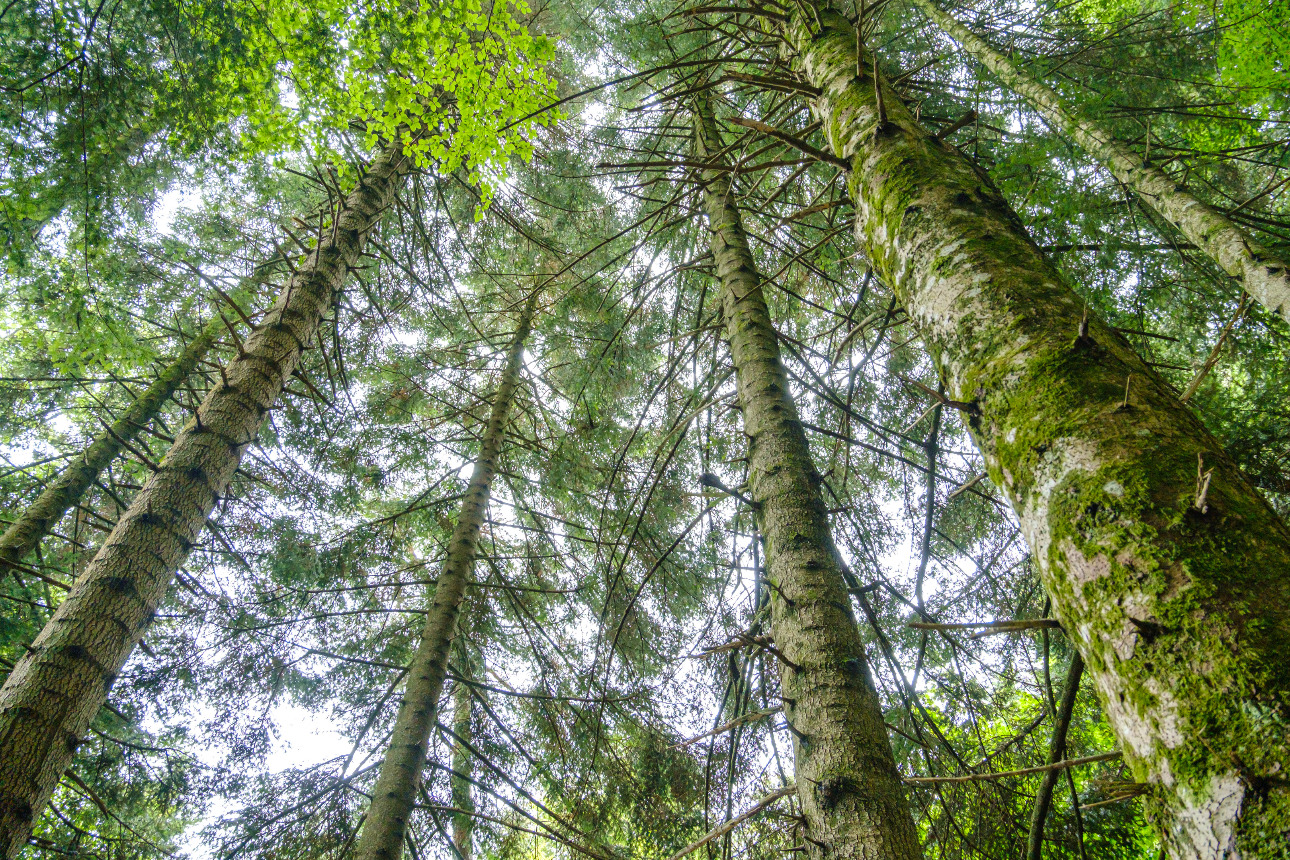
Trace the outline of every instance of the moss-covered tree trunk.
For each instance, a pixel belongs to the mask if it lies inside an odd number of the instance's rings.
[[[425,763],[430,735],[435,726],[446,675],[448,654],[457,630],[462,600],[476,559],[480,532],[487,510],[493,481],[506,434],[510,411],[519,385],[524,343],[529,333],[539,291],[534,290],[523,310],[518,329],[511,340],[505,366],[493,398],[489,420],[449,544],[446,560],[438,578],[417,650],[409,665],[406,685],[387,752],[381,767],[356,850],[358,860],[396,860],[400,857],[408,824]]]
[[[1071,137],[1113,174],[1118,181],[1131,189],[1228,274],[1242,281],[1247,292],[1271,311],[1290,322],[1290,266],[1262,247],[1226,215],[1206,204],[1175,183],[1163,170],[1148,165],[1140,155],[1097,123],[1069,108],[1056,91],[1028,75],[1007,57],[930,0],[913,0],[914,4],[1017,93],[1029,101],[1040,114]]]
[[[856,207],[858,240],[920,330],[952,399],[971,405],[964,415],[992,476],[1013,505],[1056,613],[1075,642],[1136,779],[1149,785],[1148,810],[1177,857],[1279,857],[1290,833],[1290,622],[1290,532],[1197,419],[1115,331],[1094,317],[1081,324],[1086,305],[1039,250],[987,177],[955,149],[926,133],[893,91],[883,85],[886,122],[881,124],[878,101],[868,56],[857,60],[855,30],[846,18],[821,6],[794,11],[783,29],[797,68],[822,93],[813,103],[834,151],[853,165],[848,185]]]
[[[411,164],[396,141],[377,158],[343,202],[333,229],[300,265],[265,318],[226,369],[223,382],[210,392],[117,524],[69,594],[0,689],[0,857],[12,857],[25,845],[34,820],[47,802],[117,676],[156,611],[176,571],[200,535],[210,513],[230,483],[246,448],[252,443],[326,311],[332,307],[348,272],[357,262],[371,229],[394,199]]]
[[[794,737],[796,783],[805,817],[805,843],[811,857],[868,860],[921,858],[918,840],[842,574],[842,563],[831,536],[821,485],[791,393],[770,314],[726,171],[706,170],[703,176],[703,201],[721,294],[724,323],[736,374],[738,398],[748,442],[750,495],[766,548],[766,579],[771,585],[772,633],[780,669],[784,714]],[[700,101],[695,118],[697,156],[709,163],[721,159],[724,148],[710,106]]]
[[[217,338],[221,322],[217,315],[184,348],[176,360],[163,370],[156,380],[134,401],[108,429],[98,435],[82,453],[51,481],[0,537],[0,567],[7,567],[12,570],[29,555],[52,530],[69,509],[77,505],[102,472],[161,410],[166,402],[193,371]]]

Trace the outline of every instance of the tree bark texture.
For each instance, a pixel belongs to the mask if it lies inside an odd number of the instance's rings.
[[[489,421],[437,583],[417,650],[409,665],[406,685],[387,752],[380,769],[367,816],[356,847],[358,860],[399,860],[417,791],[420,785],[431,733],[435,725],[446,675],[448,654],[457,630],[461,604],[476,559],[481,528],[487,512],[492,483],[506,434],[510,411],[519,385],[524,343],[529,333],[539,291],[534,289],[522,313],[519,327],[512,339],[503,373],[493,398]]]
[[[780,673],[785,716],[794,737],[796,783],[806,820],[806,846],[811,857],[868,860],[921,857],[921,851],[842,574],[842,562],[834,544],[816,470],[781,360],[778,341],[727,172],[707,169],[703,176],[703,203],[708,219],[710,243],[722,289],[721,300],[749,449],[750,494],[766,547],[766,578],[771,585],[772,632]],[[695,114],[697,156],[706,163],[721,160],[724,149],[711,108],[701,101]]]
[[[305,259],[237,357],[228,364],[223,382],[208,394],[68,595],[0,689],[0,857],[11,858],[20,850],[116,678],[157,609],[177,569],[199,537],[211,511],[231,481],[246,448],[254,441],[265,419],[364,248],[368,234],[395,197],[411,165],[400,142],[394,142],[377,157],[338,210],[333,230]]]
[[[1082,659],[1077,650],[1072,657],[1063,689],[1062,699],[1055,713],[1048,760],[1048,764],[1056,764],[1064,760],[1068,732],[1084,666]],[[1043,835],[1056,783],[1064,771],[1053,769],[1044,773],[1035,801],[1027,843],[1026,860],[1042,860]]]
[[[184,348],[180,354],[122,414],[108,429],[96,436],[89,446],[52,481],[0,537],[0,566],[15,570],[13,566],[23,561],[53,529],[69,509],[79,504],[84,494],[104,470],[160,411],[217,339],[222,320],[217,315]]]
[[[1085,304],[1041,252],[988,178],[957,150],[926,133],[890,87],[882,86],[886,121],[882,123],[870,57],[857,58],[856,30],[847,19],[823,6],[793,12],[783,30],[799,72],[822,92],[813,105],[835,152],[853,164],[848,185],[856,207],[858,241],[922,334],[951,399],[970,404],[963,414],[995,482],[1007,493],[1058,616],[1080,652],[1137,781],[1150,784],[1146,809],[1177,858],[1283,856],[1290,830],[1290,664],[1290,532],[1202,424],[1118,333],[1094,317],[1081,327]]]
[[[1110,171],[1120,183],[1130,188],[1229,275],[1240,280],[1249,294],[1271,311],[1290,322],[1290,268],[1223,213],[1194,197],[1162,170],[1145,163],[1143,157],[1099,125],[1068,107],[1056,91],[1028,75],[1006,56],[930,0],[913,0],[914,4],[1017,93],[1026,99],[1042,116],[1062,130]]]

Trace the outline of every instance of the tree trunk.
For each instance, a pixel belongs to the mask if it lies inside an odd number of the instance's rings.
[[[869,58],[857,58],[856,31],[846,19],[820,5],[817,16],[794,10],[784,30],[798,69],[822,93],[813,103],[834,151],[853,165],[848,184],[856,209],[858,242],[920,330],[952,400],[966,403],[964,415],[993,479],[1009,497],[1057,615],[1077,646],[1136,779],[1149,784],[1148,812],[1178,857],[1272,856],[1283,849],[1290,813],[1290,692],[1290,532],[1193,414],[1117,332],[1093,317],[1081,323],[1086,306],[1039,250],[987,177],[957,150],[926,133],[889,87],[882,88],[886,123],[878,102]]]
[[[1063,689],[1063,697],[1054,717],[1054,725],[1050,742],[1048,764],[1055,764],[1064,760],[1066,741],[1084,665],[1079,653],[1075,652],[1072,657]],[[1042,860],[1043,835],[1055,785],[1062,771],[1054,769],[1044,773],[1035,801],[1027,845],[1026,860]]]
[[[230,483],[245,449],[251,444],[327,310],[331,308],[347,274],[359,258],[370,230],[393,200],[411,164],[398,141],[385,148],[343,203],[332,232],[308,256],[239,354],[228,366],[223,383],[211,391],[118,523],[75,586],[0,689],[0,857],[11,858],[25,845],[34,820],[47,802],[114,681],[162,600],[175,573],[200,535],[213,506]]]
[[[1148,165],[1134,150],[1093,121],[1068,108],[1056,91],[1026,74],[1007,57],[935,4],[934,0],[912,1],[978,60],[1027,101],[1050,122],[1061,129],[1104,166],[1124,185],[1130,188],[1229,275],[1242,281],[1245,291],[1271,311],[1290,322],[1290,267],[1259,244],[1223,213],[1206,204],[1174,182],[1163,170]]]
[[[84,494],[101,473],[160,411],[217,339],[222,323],[217,315],[184,348],[180,354],[107,430],[95,437],[90,445],[52,481],[0,537],[0,566],[17,572],[15,566],[28,556],[52,530],[69,509],[80,503]]]
[[[461,679],[473,679],[476,675],[465,637],[459,636],[454,642],[455,661],[462,678],[457,681],[454,697],[453,732],[461,740],[453,742],[451,769],[451,790],[452,804],[458,811],[452,814],[453,841],[459,856],[459,860],[471,860],[473,851],[472,841],[474,820],[474,804],[471,779],[473,759],[465,744],[472,743],[472,693],[469,685]]]
[[[722,289],[722,307],[748,443],[750,492],[766,547],[766,578],[771,587],[772,633],[780,670],[785,717],[794,737],[796,782],[807,825],[805,835],[810,857],[855,860],[921,857],[920,847],[842,575],[842,563],[832,539],[820,483],[782,364],[778,342],[726,171],[705,170],[703,204],[708,217],[711,247]],[[723,146],[710,106],[701,102],[695,118],[697,156],[706,162],[720,158]]]
[[[359,860],[396,860],[400,857],[411,811],[421,780],[431,732],[435,725],[446,674],[448,652],[456,633],[461,604],[477,554],[478,541],[507,428],[509,414],[519,383],[523,347],[530,330],[539,290],[534,289],[522,313],[519,326],[510,344],[507,361],[493,399],[489,421],[449,545],[447,557],[437,582],[420,641],[408,669],[408,678],[388,749],[373,790],[372,801],[355,851]]]

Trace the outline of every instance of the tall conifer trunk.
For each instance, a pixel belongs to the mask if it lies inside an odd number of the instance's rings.
[[[880,110],[870,57],[857,58],[857,34],[848,19],[821,6],[793,8],[784,29],[797,69],[822,93],[813,103],[834,151],[853,165],[848,184],[856,207],[858,241],[919,328],[953,401],[966,404],[963,414],[994,479],[1013,506],[1057,615],[1078,649],[1135,778],[1148,785],[1147,809],[1177,858],[1282,856],[1290,830],[1290,604],[1290,532],[1192,413],[1115,331],[1094,317],[1082,322],[1085,305],[1040,251],[988,178],[958,151],[926,134],[892,90],[883,85]]]
[[[805,842],[811,857],[853,860],[914,860],[922,855],[842,574],[842,563],[833,541],[817,473],[780,358],[780,348],[726,171],[705,170],[702,201],[709,221],[710,243],[722,289],[721,300],[748,445],[750,493],[766,548],[766,579],[771,585],[772,634],[779,658],[784,714],[794,736],[796,782],[806,821]],[[695,119],[697,156],[706,163],[720,159],[724,148],[710,106],[701,101]]]
[[[79,504],[85,493],[102,472],[161,410],[166,402],[193,371],[217,338],[221,321],[217,315],[184,348],[177,359],[162,371],[156,380],[124,411],[119,419],[95,437],[91,444],[52,481],[45,488],[0,537],[0,566],[16,570],[16,565],[28,556],[53,529],[69,509]]]
[[[198,538],[216,502],[229,485],[245,450],[253,441],[282,390],[364,248],[368,234],[397,193],[411,165],[400,141],[386,146],[341,205],[333,229],[301,264],[268,314],[228,366],[222,383],[211,391],[105,541],[72,590],[0,689],[0,857],[12,858],[27,841],[34,820],[44,808],[118,674],[152,618],[175,573]]]
[[[1290,322],[1290,267],[1256,242],[1225,214],[1206,204],[1175,183],[1163,170],[1149,165],[1132,148],[1115,138],[1106,128],[1068,108],[1055,90],[1029,76],[999,51],[943,10],[932,0],[912,1],[978,60],[1027,101],[1050,122],[1061,129],[1162,216],[1229,275],[1242,281],[1247,293],[1271,311]]]
[[[492,402],[489,420],[436,586],[417,650],[409,665],[406,685],[387,752],[382,762],[370,805],[355,851],[359,860],[396,860],[400,857],[409,820],[425,764],[430,735],[436,723],[446,673],[449,650],[455,636],[462,600],[476,559],[480,531],[486,515],[492,485],[507,430],[509,416],[519,384],[523,347],[530,330],[539,291],[534,290],[523,310],[520,323],[509,346],[507,360]]]

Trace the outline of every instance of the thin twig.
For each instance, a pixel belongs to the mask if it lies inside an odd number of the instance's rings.
[[[1185,403],[1194,396],[1200,385],[1210,372],[1217,362],[1221,352],[1235,324],[1239,320],[1246,310],[1250,294],[1244,293],[1241,298],[1236,312],[1225,325],[1218,339],[1206,360],[1180,399]]]
[[[780,799],[796,791],[796,785],[789,785],[779,789],[764,797],[743,813],[736,817],[729,820],[671,856],[668,860],[678,860],[692,853],[715,839],[719,838],[740,824],[762,811]]]
[[[1028,775],[1056,770],[1060,770],[1084,764],[1113,760],[1122,757],[1119,751],[1069,760],[1041,766],[1010,771],[985,774],[970,774],[961,776],[941,777],[910,777],[903,780],[906,784],[932,784],[961,783],[974,781],[993,780],[1007,777]]]

